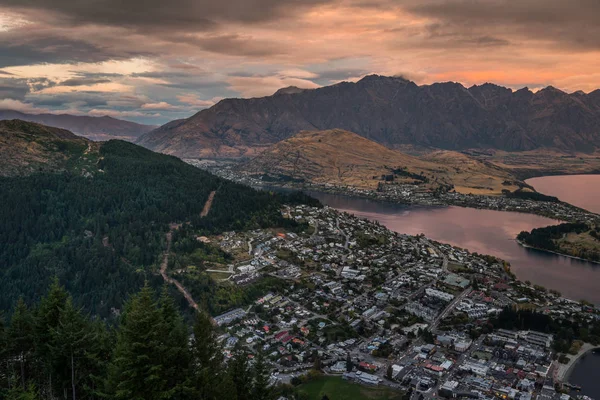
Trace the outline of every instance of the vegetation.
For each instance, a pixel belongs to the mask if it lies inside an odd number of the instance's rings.
[[[360,400],[364,399],[381,400],[398,400],[402,398],[402,393],[388,388],[369,387],[363,386],[344,380],[340,377],[333,377],[319,376],[298,386],[298,397],[313,400],[319,400],[326,397],[333,400]]]
[[[505,196],[511,198],[516,198],[520,199],[529,200],[558,203],[560,201],[557,197],[545,195],[541,193],[530,191],[526,191],[519,189],[513,192],[506,190],[502,191]]]
[[[589,342],[595,345],[600,345],[600,321],[596,321],[592,323],[576,320],[556,320],[547,315],[528,310],[514,310],[506,307],[492,322],[494,328],[529,330],[534,330],[554,335],[554,340],[553,347],[556,352],[566,353],[570,351],[573,347],[578,345],[575,341]]]
[[[18,302],[7,325],[0,324],[0,398],[7,399],[123,399],[132,400],[185,399],[264,400],[276,398],[278,393],[268,386],[269,373],[263,355],[259,352],[253,364],[249,365],[248,354],[240,350],[226,364],[209,317],[204,313],[197,313],[192,331],[184,323],[173,300],[165,289],[158,297],[148,284],[129,299],[115,329],[108,329],[104,323],[90,317],[74,306],[70,296],[55,279],[48,292],[36,306],[30,308],[22,299]]]
[[[539,249],[562,253],[571,256],[583,258],[588,260],[600,262],[600,244],[597,238],[598,232],[585,223],[563,223],[563,224],[534,229],[530,233],[525,231],[520,233],[516,239],[529,246]]]
[[[155,270],[165,246],[165,235],[169,223],[186,222],[197,232],[203,234],[277,226],[294,228],[295,223],[282,217],[280,211],[282,202],[305,202],[309,198],[302,194],[285,195],[259,191],[223,180],[187,164],[174,157],[157,154],[132,144],[120,141],[110,141],[100,146],[95,174],[83,174],[78,170],[70,170],[60,173],[37,173],[26,177],[0,178],[0,191],[3,195],[3,205],[0,214],[0,263],[0,308],[9,309],[21,295],[28,303],[36,301],[55,275],[72,294],[75,306],[102,317],[108,317],[121,307],[128,294],[137,290],[146,279],[151,286],[157,287],[161,281]],[[205,247],[197,247],[189,257],[209,260],[225,256]],[[210,213],[202,219],[200,214],[209,194],[214,189],[216,194]]]

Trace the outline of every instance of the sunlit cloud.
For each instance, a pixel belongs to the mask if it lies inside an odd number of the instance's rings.
[[[69,110],[84,114],[105,112],[142,122],[162,122],[185,117],[226,97],[252,97],[269,95],[286,86],[313,88],[345,81],[355,81],[368,74],[400,75],[419,84],[428,84],[439,81],[457,81],[467,86],[492,82],[515,89],[527,86],[533,90],[552,85],[568,92],[579,90],[589,92],[600,87],[600,3],[590,0],[524,0],[517,2],[506,0],[471,2],[460,0],[224,0],[220,2],[173,0],[166,9],[160,0],[138,1],[100,0],[93,2],[0,0],[0,95],[17,106],[54,110]]]

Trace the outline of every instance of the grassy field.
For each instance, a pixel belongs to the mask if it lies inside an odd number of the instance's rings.
[[[304,384],[299,387],[299,391],[308,394],[310,400],[321,400],[324,395],[327,395],[330,400],[400,400],[402,397],[402,392],[396,391],[383,387],[368,387],[349,382],[339,377],[323,377]]]

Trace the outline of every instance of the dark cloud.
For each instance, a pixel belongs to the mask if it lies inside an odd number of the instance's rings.
[[[404,6],[413,13],[440,21],[440,26],[447,32],[451,32],[457,37],[469,37],[483,45],[492,45],[503,44],[506,40],[501,37],[520,37],[534,40],[552,42],[559,46],[579,50],[600,50],[600,0],[521,0],[517,1],[507,0],[474,1],[458,0],[420,0],[406,2]],[[465,45],[471,44],[468,40]]]
[[[241,56],[261,57],[284,54],[287,53],[287,49],[275,42],[261,40],[257,40],[251,37],[245,37],[235,34],[228,34],[224,35],[212,35],[201,37],[185,37],[180,39],[203,50],[219,54]]]
[[[21,100],[24,99],[25,95],[30,92],[30,88],[25,79],[0,78],[0,100],[6,98]]]
[[[86,86],[104,83],[109,83],[112,81],[108,79],[102,79],[80,78],[73,78],[60,82],[61,87],[62,86]]]
[[[147,52],[138,52],[134,50],[123,52],[112,51],[106,47],[101,47],[85,41],[81,40],[49,36],[42,38],[30,37],[25,30],[16,30],[18,31],[4,34],[0,34],[0,67],[27,65],[46,63],[58,63],[65,64],[69,63],[86,62],[92,63],[118,59],[127,59],[137,56],[147,55]]]
[[[97,24],[140,28],[144,30],[158,30],[163,29],[174,30],[191,30],[198,31],[211,29],[220,22],[256,23],[283,17],[294,14],[298,9],[317,4],[330,2],[330,0],[174,0],[167,2],[160,0],[98,0],[92,1],[70,0],[1,0],[0,5],[17,9],[49,12],[59,16],[67,23],[78,25],[92,23]]]

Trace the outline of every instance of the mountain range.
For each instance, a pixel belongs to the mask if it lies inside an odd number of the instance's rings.
[[[133,122],[117,119],[107,116],[98,117],[84,116],[80,116],[65,114],[29,114],[11,110],[0,110],[0,120],[9,120],[18,119],[24,121],[32,122],[68,130],[78,135],[94,140],[99,140],[120,139],[130,141],[134,141],[140,136],[156,128],[156,126],[138,124]]]
[[[520,151],[550,148],[574,152],[590,152],[600,147],[600,89],[588,94],[581,92],[567,93],[550,86],[535,93],[527,88],[516,91],[490,83],[467,88],[458,83],[448,82],[420,86],[404,78],[369,75],[355,83],[345,82],[317,89],[285,88],[270,96],[246,99],[226,99],[186,119],[173,121],[140,137],[138,143],[153,150],[185,157],[235,157],[256,155],[266,147],[304,130],[345,129],[391,148],[398,148],[406,145],[453,150],[462,150],[475,148]]]

